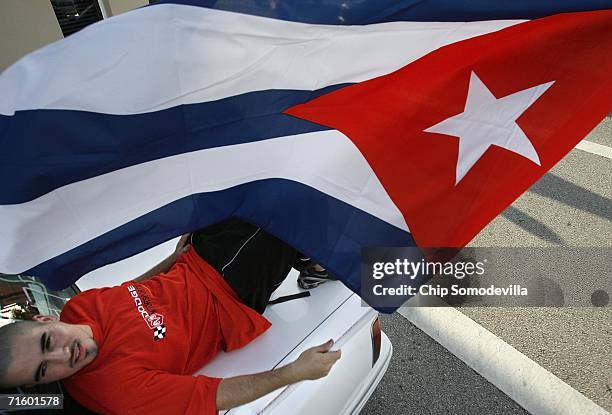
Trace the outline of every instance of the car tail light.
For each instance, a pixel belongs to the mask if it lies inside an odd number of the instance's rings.
[[[372,368],[375,365],[380,355],[381,345],[381,325],[379,317],[376,317],[372,323],[371,328],[372,353]]]

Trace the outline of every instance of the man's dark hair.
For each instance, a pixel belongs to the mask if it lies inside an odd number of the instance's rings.
[[[12,352],[16,336],[29,332],[33,327],[39,323],[32,321],[20,321],[0,327],[0,387],[5,388],[10,387],[21,386],[8,383],[5,380],[12,357]]]

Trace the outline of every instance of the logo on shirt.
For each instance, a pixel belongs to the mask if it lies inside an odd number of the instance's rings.
[[[142,290],[131,285],[127,287],[130,294],[134,301],[137,310],[147,325],[149,329],[153,330],[153,336],[155,341],[161,340],[165,337],[167,328],[164,324],[164,316],[153,309],[150,299]]]
[[[154,340],[157,341],[162,340],[165,336],[166,331],[166,327],[165,325],[161,325],[154,328]]]

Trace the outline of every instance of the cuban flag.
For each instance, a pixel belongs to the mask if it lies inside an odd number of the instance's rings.
[[[573,148],[612,108],[612,0],[399,1],[363,0],[288,2],[275,1],[183,1],[156,3],[106,20],[26,56],[0,74],[0,272],[37,275],[52,289],[62,289],[89,271],[132,255],[177,236],[235,215],[258,225],[317,260],[359,294],[361,249],[370,246],[463,247],[489,222]]]

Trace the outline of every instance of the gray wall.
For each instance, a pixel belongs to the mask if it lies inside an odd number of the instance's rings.
[[[48,44],[63,38],[62,33],[49,0],[0,0],[0,72],[28,53]],[[148,4],[148,0],[99,0],[100,5],[110,17],[141,6]]]
[[[149,0],[101,0],[101,2],[105,7],[109,14],[109,17],[115,15],[122,13],[126,11],[131,10],[144,5],[149,4]]]
[[[49,0],[0,0],[0,72],[26,54],[63,37],[62,33]]]

